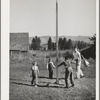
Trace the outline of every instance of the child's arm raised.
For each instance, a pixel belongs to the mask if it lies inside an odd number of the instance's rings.
[[[56,68],[53,62],[50,63],[52,64],[53,68]]]
[[[57,67],[61,66],[65,64],[65,62],[61,62],[63,63],[60,63]]]
[[[48,69],[48,62],[46,68],[47,66],[47,71]]]

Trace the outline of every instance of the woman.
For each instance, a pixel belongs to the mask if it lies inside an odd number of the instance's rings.
[[[75,46],[74,53],[73,51],[74,58],[76,62],[76,78],[79,78],[77,79],[84,77],[84,75],[81,69],[81,55],[77,48]]]

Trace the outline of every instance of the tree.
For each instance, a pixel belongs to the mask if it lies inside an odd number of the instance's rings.
[[[36,37],[32,39],[32,40],[31,48],[34,50],[39,50],[40,49],[40,45],[41,41],[39,37],[35,36]]]
[[[56,43],[52,42],[52,49],[55,50],[56,50]]]
[[[48,42],[48,49],[51,50],[52,50],[52,41],[51,37],[49,37]]]
[[[83,41],[75,41],[75,47],[76,45],[78,49],[82,49],[87,47],[88,45],[89,47],[89,43],[87,43]]]
[[[68,49],[69,49],[73,48],[73,44],[71,39],[69,39],[67,43],[68,47]]]
[[[96,47],[96,34],[95,34],[90,38],[89,38],[92,42],[93,40],[93,43]]]
[[[58,42],[59,46],[59,49],[62,50],[62,38],[59,38]]]
[[[61,39],[63,38],[59,38],[59,42],[58,40],[59,45],[59,49],[62,50],[66,50],[67,48],[67,42],[66,38]]]
[[[67,44],[66,38],[63,38],[62,44],[63,48],[64,51],[66,48],[66,42]]]

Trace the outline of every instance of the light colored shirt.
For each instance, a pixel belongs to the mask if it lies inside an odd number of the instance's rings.
[[[77,61],[77,65],[79,65],[80,67],[81,63],[81,55],[79,51],[77,51],[73,53],[75,61],[76,59]]]
[[[39,71],[38,66],[32,66],[32,70],[34,71],[38,71],[39,74]]]
[[[75,51],[77,52],[73,52],[74,58],[75,59],[81,59],[81,55],[79,51]]]

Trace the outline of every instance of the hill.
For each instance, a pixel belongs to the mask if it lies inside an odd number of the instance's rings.
[[[91,43],[90,39],[89,41],[90,36],[63,36],[59,36],[59,38],[64,38],[65,37],[66,39],[70,39],[74,41],[83,41],[89,43]],[[49,38],[50,37],[51,37],[53,42],[57,41],[56,40],[56,37],[54,36],[40,36],[41,42],[41,44],[46,44]],[[30,37],[29,39],[29,43],[31,43],[33,37]]]

